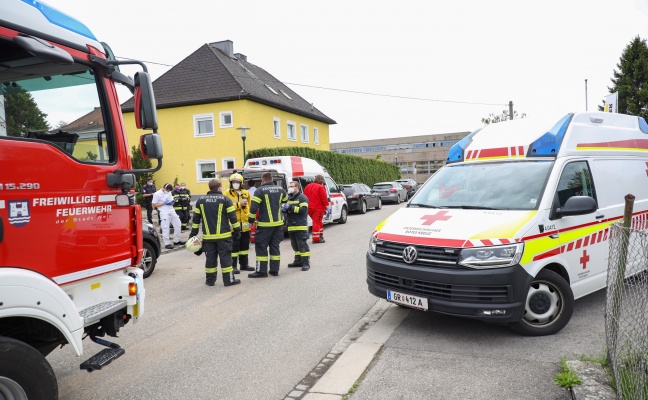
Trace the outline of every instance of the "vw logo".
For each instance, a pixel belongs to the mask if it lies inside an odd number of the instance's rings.
[[[406,263],[411,264],[415,262],[417,258],[417,249],[413,246],[407,246],[403,251],[403,259]]]

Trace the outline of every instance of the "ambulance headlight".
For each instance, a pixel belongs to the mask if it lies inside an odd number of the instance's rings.
[[[375,254],[377,249],[377,243],[378,241],[376,237],[372,235],[370,239],[369,246],[369,253],[371,254]]]
[[[517,244],[499,246],[470,248],[466,248],[461,250],[458,261],[459,265],[477,269],[500,268],[515,265],[519,262],[522,256],[524,248],[524,243],[515,243]]]

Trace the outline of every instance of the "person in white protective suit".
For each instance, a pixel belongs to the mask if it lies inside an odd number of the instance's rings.
[[[153,197],[152,204],[160,213],[160,224],[162,228],[162,234],[164,243],[166,249],[173,249],[175,245],[184,245],[185,242],[180,241],[181,237],[181,222],[173,207],[174,202],[172,192],[174,187],[168,183],[163,186],[163,188],[154,193]],[[172,243],[169,236],[170,228],[170,224],[173,224],[174,232],[174,239]]]

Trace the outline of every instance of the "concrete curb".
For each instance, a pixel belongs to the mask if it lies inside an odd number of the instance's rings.
[[[582,361],[567,361],[567,364],[580,379],[581,377],[582,383],[571,388],[572,398],[575,400],[613,400],[617,399],[616,393],[611,387],[609,378],[607,373],[600,364],[594,362]]]
[[[317,369],[327,363],[331,363],[321,377],[315,380],[311,387],[307,385],[308,377],[306,378],[289,393],[285,399],[290,400],[300,399],[307,400],[339,400],[346,396],[355,383],[363,374],[383,345],[409,313],[409,309],[399,307],[380,299],[374,306],[349,332],[332,350],[310,375],[317,374]]]

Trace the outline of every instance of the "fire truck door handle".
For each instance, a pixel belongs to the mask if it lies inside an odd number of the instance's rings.
[[[2,243],[4,236],[4,229],[2,217],[0,215],[0,243]]]

